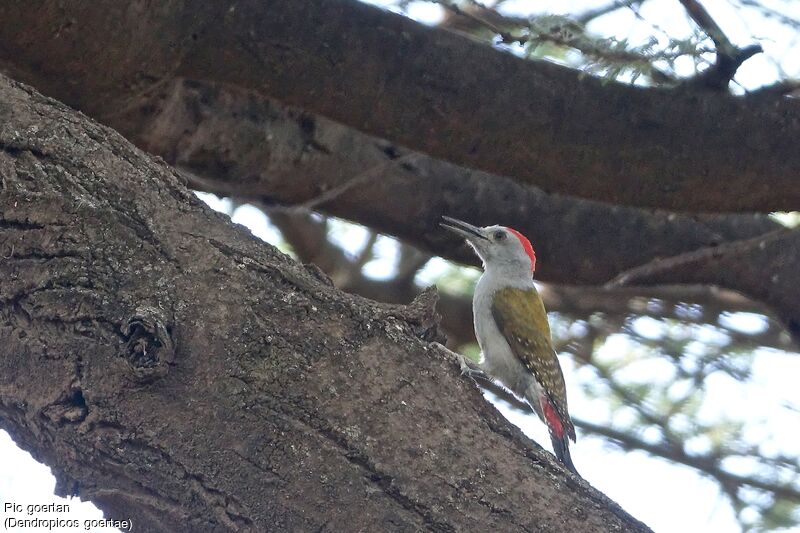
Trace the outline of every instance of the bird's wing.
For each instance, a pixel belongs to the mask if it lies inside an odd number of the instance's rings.
[[[548,319],[544,306],[535,288],[528,289],[507,288],[498,290],[493,300],[492,313],[498,327],[514,353],[533,375],[544,391],[558,418],[570,438],[575,441],[574,427],[568,412],[565,382],[562,371],[552,344]],[[552,427],[548,414],[548,406],[543,405],[546,422]]]

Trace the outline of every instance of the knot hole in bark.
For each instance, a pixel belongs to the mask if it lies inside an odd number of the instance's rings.
[[[88,414],[88,407],[82,391],[79,386],[74,386],[68,393],[66,393],[57,401],[43,409],[42,414],[48,419],[57,425],[76,424],[85,420]]]
[[[175,345],[171,332],[171,325],[162,312],[155,308],[148,306],[140,306],[124,325],[122,332],[126,339],[126,358],[133,368],[135,376],[141,381],[151,381],[165,376],[174,360]]]

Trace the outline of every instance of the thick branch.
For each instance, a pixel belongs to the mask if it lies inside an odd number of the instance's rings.
[[[624,204],[707,211],[734,210],[767,211],[795,209],[800,202],[795,180],[800,162],[795,140],[800,137],[800,102],[789,99],[745,100],[727,95],[637,88],[604,82],[552,64],[523,60],[447,31],[427,27],[352,0],[226,1],[198,5],[163,1],[158,8],[134,10],[114,1],[63,4],[50,0],[5,3],[0,8],[0,59],[15,74],[101,120],[109,120],[147,91],[177,75],[226,83],[254,90],[448,161],[503,175],[550,191]]]
[[[711,38],[715,45],[719,54],[731,56],[735,54],[737,48],[731,42],[713,18],[698,0],[679,0],[693,21]]]
[[[467,247],[438,228],[443,213],[481,224],[501,223],[520,229],[531,238],[541,259],[537,276],[543,281],[576,284],[598,284],[642,263],[723,242],[754,237],[780,227],[763,215],[690,216],[611,206],[595,202],[571,199],[521,186],[507,179],[461,168],[419,154],[406,152],[394,145],[248,93],[191,82],[180,82],[164,87],[148,100],[156,103],[119,115],[114,122],[142,147],[191,172],[188,177],[191,187],[245,200],[286,205],[313,205],[315,209],[369,226],[450,259],[475,263],[474,255]]]
[[[209,210],[181,185],[175,172],[132,147],[116,133],[0,75],[0,244],[5,258],[0,267],[0,426],[56,472],[59,492],[92,500],[113,517],[137,517],[139,529],[150,531],[374,530],[518,530],[647,531],[644,527],[590,487],[562,470],[548,454],[524,438],[472,391],[444,355],[416,337],[436,334],[430,296],[409,307],[383,306],[339,292],[322,279]]]
[[[800,338],[800,286],[797,282],[797,259],[800,255],[800,230],[780,230],[767,235],[744,241],[729,243],[713,248],[705,249],[653,262],[634,269],[621,275],[615,280],[614,285],[652,285],[676,283],[709,283],[739,291],[766,303],[775,310],[795,339]]]
[[[689,323],[708,324],[723,330],[738,347],[762,346],[790,350],[796,347],[778,321],[770,319],[768,327],[756,334],[746,334],[726,326],[720,319],[723,313],[742,311],[771,315],[765,307],[734,292],[701,286],[639,287],[572,287],[547,284],[539,288],[548,311],[555,312],[570,321],[583,321],[590,331],[582,336],[557,339],[557,350],[571,352],[584,361],[591,363],[597,335],[602,337],[622,331],[635,335],[626,325],[632,316],[649,316],[658,319],[671,319]],[[390,303],[409,303],[423,290],[413,283],[413,278],[406,275],[400,275],[384,281],[376,281],[365,276],[361,270],[363,263],[348,259],[342,249],[328,242],[319,243],[322,222],[315,221],[308,213],[289,212],[282,209],[272,211],[270,215],[301,261],[317,263],[335,282],[338,288],[378,301]],[[443,292],[437,306],[442,318],[442,328],[447,337],[447,344],[455,349],[475,342],[471,298]],[[691,314],[686,313],[686,305],[696,306]],[[412,248],[404,244],[406,250]]]
[[[749,335],[724,327],[720,322],[721,314],[740,311],[770,314],[765,307],[734,292],[699,286],[644,287],[573,287],[547,284],[539,288],[547,310],[558,313],[573,321],[584,320],[591,329],[601,329],[604,335],[621,331],[631,316],[649,316],[659,319],[671,319],[720,327],[739,344],[750,346],[766,346],[781,349],[794,349],[793,345],[777,321],[770,321],[770,326],[759,334]],[[362,262],[349,260],[343,250],[327,241],[323,223],[312,219],[311,214],[280,209],[269,211],[269,216],[291,246],[300,261],[316,263],[343,290],[381,302],[392,303],[409,303],[423,290],[413,283],[413,277],[404,275],[383,281],[372,280],[361,272]],[[442,326],[447,336],[448,344],[456,348],[475,341],[474,335],[471,298],[442,292],[437,306],[442,318]],[[589,352],[579,354],[585,360],[590,360],[593,344],[590,339],[582,340],[577,348],[586,348]],[[686,304],[700,306],[700,311],[687,316],[685,309]],[[567,339],[572,345],[558,348],[574,352],[578,351],[574,346],[576,339]],[[597,323],[597,312],[602,314],[602,324]],[[658,305],[649,305],[654,300],[658,301]]]

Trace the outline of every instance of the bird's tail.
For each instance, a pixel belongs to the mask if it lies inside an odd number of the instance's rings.
[[[569,449],[569,443],[570,437],[574,442],[575,438],[574,428],[567,414],[564,421],[553,403],[548,398],[543,397],[541,401],[542,413],[548,427],[554,452],[558,460],[568,469],[575,474],[580,476],[575,467],[572,461]]]
[[[572,461],[569,448],[569,441],[565,433],[560,438],[551,432],[550,435],[553,448],[556,458],[569,470],[575,474],[580,476],[575,467]]]

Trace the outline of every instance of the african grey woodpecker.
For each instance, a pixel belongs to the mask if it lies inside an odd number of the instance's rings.
[[[553,345],[546,311],[533,281],[536,264],[536,257],[532,245],[526,237],[514,229],[502,226],[477,227],[462,221],[444,216],[443,227],[465,238],[483,262],[484,271],[475,288],[473,306],[475,333],[482,352],[482,361],[470,365],[499,382],[518,396],[525,399],[548,428],[556,457],[570,470],[577,474],[569,453],[569,439],[575,441],[575,430],[568,411],[565,382]]]

